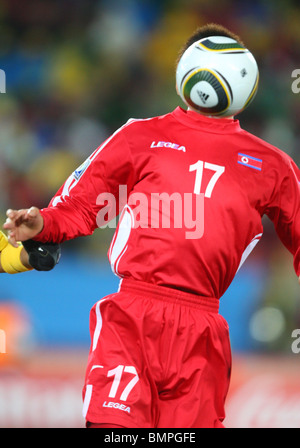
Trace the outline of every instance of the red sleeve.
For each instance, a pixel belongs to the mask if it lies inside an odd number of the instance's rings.
[[[282,242],[293,255],[294,259],[294,267],[298,277],[300,274],[300,171],[294,161],[287,156],[286,161],[281,168],[282,176],[279,180],[271,202],[266,213],[273,222],[277,233]]]
[[[99,212],[106,204],[103,198],[109,195],[115,199],[116,203],[110,217],[119,215],[119,185],[127,186],[125,190],[129,193],[134,183],[135,174],[130,151],[128,143],[121,128],[107,140],[76,170],[70,176],[51,201],[48,207],[41,210],[44,221],[44,227],[42,231],[35,239],[44,242],[54,241],[58,243],[81,236],[91,235],[99,223],[97,217]]]

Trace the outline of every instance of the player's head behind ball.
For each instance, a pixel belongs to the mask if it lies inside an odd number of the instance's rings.
[[[179,55],[176,72],[176,85],[177,91],[184,103],[191,109],[201,114],[218,117],[227,117],[236,115],[244,110],[252,101],[257,91],[259,77],[259,73],[256,61],[253,55],[244,45],[239,37],[224,27],[216,24],[209,24],[197,29],[193,35],[189,38]]]

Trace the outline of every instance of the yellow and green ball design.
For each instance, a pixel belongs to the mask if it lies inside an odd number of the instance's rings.
[[[234,39],[222,36],[214,36],[195,42],[185,51],[178,64],[176,72],[176,79],[177,91],[186,105],[193,110],[205,115],[218,116],[234,116],[246,108],[252,101],[257,91],[259,78],[259,74],[257,64],[251,52]]]
[[[231,97],[230,87],[226,85],[226,81],[222,79],[221,75],[214,71],[209,69],[196,69],[186,77],[183,81],[182,86],[182,90],[185,101],[189,105],[194,109],[198,110],[203,113],[208,114],[221,114],[225,112],[231,104],[232,96]],[[197,104],[192,100],[191,95],[192,89],[201,82],[204,82],[209,84],[213,89],[217,96],[218,101],[216,105],[212,107],[207,107]]]

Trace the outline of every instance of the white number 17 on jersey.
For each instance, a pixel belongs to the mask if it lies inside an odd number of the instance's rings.
[[[203,173],[203,169],[207,169],[215,172],[214,173],[209,182],[206,188],[204,195],[205,197],[210,198],[213,190],[218,180],[225,170],[225,167],[214,164],[208,162],[204,162],[199,160],[194,164],[190,165],[189,172],[196,171],[196,175],[194,189],[194,194],[200,194],[201,190],[202,181]]]

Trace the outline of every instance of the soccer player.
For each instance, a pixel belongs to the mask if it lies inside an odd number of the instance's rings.
[[[118,291],[99,300],[90,311],[91,344],[83,393],[83,412],[88,427],[162,427],[166,428],[223,427],[225,401],[230,381],[231,355],[228,325],[218,311],[220,299],[232,281],[236,273],[263,234],[262,216],[267,215],[273,222],[280,239],[293,256],[295,272],[300,276],[300,214],[299,169],[287,154],[242,129],[238,120],[232,117],[218,118],[179,107],[165,115],[147,119],[130,120],[102,144],[66,181],[45,209],[8,210],[5,228],[12,244],[29,239],[45,243],[53,241],[59,244],[66,240],[93,233],[95,229],[108,221],[112,222],[122,209],[117,229],[108,253],[112,269],[121,279]],[[181,56],[195,41],[216,36],[231,38],[242,48],[241,40],[225,28],[211,24],[197,30],[184,46]]]

